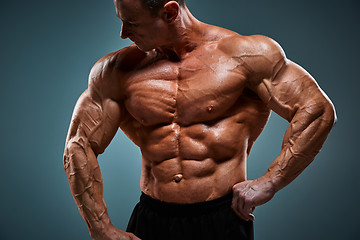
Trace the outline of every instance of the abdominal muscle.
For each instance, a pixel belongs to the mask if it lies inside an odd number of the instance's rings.
[[[200,124],[196,124],[185,127],[181,127],[176,123],[154,128],[152,127],[144,127],[143,131],[144,137],[140,146],[142,153],[141,190],[146,194],[156,199],[167,202],[180,203],[192,203],[205,201],[215,199],[225,195],[231,192],[233,185],[246,179],[246,160],[248,148],[247,136],[245,127],[241,124],[233,122],[231,118],[224,119],[212,125]]]

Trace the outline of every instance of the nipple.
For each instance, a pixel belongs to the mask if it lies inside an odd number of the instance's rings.
[[[213,110],[213,106],[211,105],[207,107],[207,111],[210,112]]]
[[[176,183],[178,183],[183,179],[183,175],[181,174],[176,174],[173,179]]]

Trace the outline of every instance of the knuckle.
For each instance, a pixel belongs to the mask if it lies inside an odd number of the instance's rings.
[[[252,202],[250,198],[249,197],[245,197],[244,200],[245,205],[246,204],[250,204]]]
[[[239,194],[239,200],[242,202],[246,202],[247,201],[247,197],[245,195],[241,194],[240,196]]]

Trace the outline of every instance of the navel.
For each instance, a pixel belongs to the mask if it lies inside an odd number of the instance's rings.
[[[208,112],[212,112],[214,107],[212,106],[214,105],[211,105],[207,107],[207,110]]]
[[[177,174],[173,177],[173,181],[177,183],[178,183],[183,179],[183,175],[181,174]]]

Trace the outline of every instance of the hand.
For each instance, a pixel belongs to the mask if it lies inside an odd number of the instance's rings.
[[[112,225],[109,225],[104,232],[100,233],[92,233],[91,236],[94,240],[142,240],[134,235],[134,234],[126,232],[116,228]]]
[[[233,193],[232,208],[239,217],[246,221],[251,220],[253,221],[255,217],[253,214],[255,207],[263,204],[267,202],[272,199],[276,191],[274,189],[272,183],[268,179],[264,178],[258,178],[260,179],[245,181],[238,183],[233,186]]]

